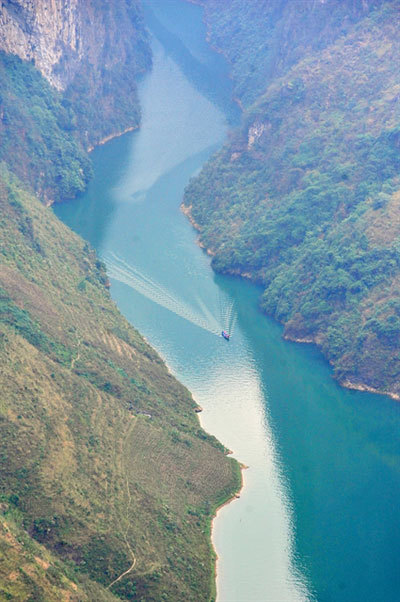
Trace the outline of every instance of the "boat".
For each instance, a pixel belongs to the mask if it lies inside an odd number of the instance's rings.
[[[230,336],[224,329],[221,334],[223,338],[227,340],[228,341],[230,340]]]

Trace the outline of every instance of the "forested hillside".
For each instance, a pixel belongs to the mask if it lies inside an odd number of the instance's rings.
[[[306,3],[314,7],[313,15],[298,3],[288,1],[256,5],[267,14],[251,27],[253,3],[226,5],[219,18],[214,3],[210,0],[206,13],[212,43],[219,45],[231,60],[238,96],[247,107],[241,128],[188,186],[184,203],[201,232],[201,241],[212,252],[215,270],[244,275],[264,285],[262,308],[285,324],[285,337],[318,343],[334,367],[340,382],[400,395],[400,290],[400,178],[400,85],[399,3],[393,2],[357,6],[350,2]],[[306,23],[310,43],[304,44],[305,32],[298,35],[297,24]],[[244,88],[255,81],[256,99]],[[254,36],[264,39],[264,47],[254,42]],[[322,18],[328,10],[331,20]],[[269,14],[271,5],[278,12]],[[287,26],[281,25],[284,14]]]
[[[83,191],[92,173],[91,162],[77,136],[80,124],[80,119],[77,112],[65,98],[51,86],[32,65],[15,56],[0,51],[0,160],[6,162],[10,170],[28,185],[31,190],[36,192],[41,199],[46,202],[74,197],[77,193]]]
[[[111,300],[105,268],[87,244],[63,225],[44,204],[73,196],[85,187],[92,170],[81,136],[88,118],[73,95],[56,89],[28,62],[4,52],[0,56],[0,432],[0,600],[11,600],[183,600],[212,600],[214,593],[214,556],[210,542],[210,522],[217,506],[231,497],[241,484],[239,465],[227,456],[224,448],[200,428],[191,394],[170,375],[162,361],[120,314]],[[135,99],[123,97],[133,87],[119,89],[125,122],[116,121],[116,127],[137,125],[140,112]],[[90,123],[104,113],[106,132],[110,133],[110,123],[100,101],[89,116]],[[104,126],[99,124],[94,140]]]
[[[341,36],[349,32],[354,24],[366,15],[374,4],[374,0],[364,0],[360,2],[336,0],[313,0],[301,2],[293,0],[198,0],[199,4],[204,5],[209,42],[224,54],[230,62],[236,97],[244,108],[250,106],[265,89],[272,79],[284,75],[289,68],[308,55],[323,50]]]

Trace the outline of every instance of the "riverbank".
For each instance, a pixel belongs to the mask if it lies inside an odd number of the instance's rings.
[[[113,133],[105,137],[95,144],[90,146],[87,148],[87,152],[90,153],[97,147],[101,146],[114,139],[120,137],[129,132],[131,132],[137,130],[140,126],[141,125],[136,125],[134,126],[130,126],[121,131]]]
[[[237,468],[240,480],[240,485],[236,491],[229,497],[225,499],[221,499],[219,504],[215,506],[209,527],[209,537],[212,548],[213,562],[212,561],[214,575],[211,582],[212,600],[217,600],[217,595],[218,571],[217,569],[219,560],[215,544],[213,538],[214,525],[220,511],[227,506],[231,505],[235,501],[239,500],[244,486],[243,471],[249,467],[239,463]]]
[[[357,384],[347,380],[342,381],[338,381],[340,385],[349,389],[363,392],[367,392],[375,394],[387,396],[396,401],[400,401],[400,395],[396,394],[397,393],[382,391],[374,388],[361,383]]]
[[[195,221],[191,214],[191,210],[190,212],[191,207],[187,207],[182,203],[180,206],[182,213],[186,216],[193,227],[196,230],[200,232],[200,227]],[[196,242],[197,242],[198,246],[205,251],[208,255],[212,257],[215,254],[210,250],[212,249],[207,249],[205,245],[203,244],[199,238],[198,238]]]
[[[366,392],[388,397],[396,401],[400,401],[400,395],[393,391],[387,391],[369,386],[365,383],[356,383],[346,378],[341,380],[333,377],[341,387],[362,392]],[[192,205],[187,206],[182,202],[180,206],[181,212],[185,215],[192,226],[199,234],[197,241],[198,246],[206,252],[211,257],[215,256],[215,252],[204,244],[200,237],[202,229],[200,225],[194,219],[191,212]],[[324,354],[318,341],[311,337],[296,337],[286,333],[282,334],[283,339],[291,342],[303,344],[313,344],[319,349],[327,362],[334,367],[334,363],[329,361]],[[227,271],[226,274],[247,280],[257,285],[262,284],[248,272],[243,273],[238,271]],[[263,311],[264,315],[269,315]]]

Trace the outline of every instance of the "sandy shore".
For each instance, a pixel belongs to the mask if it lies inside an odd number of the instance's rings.
[[[137,130],[139,126],[131,126],[123,130],[123,131],[111,134],[101,140],[94,145],[87,148],[87,152],[91,152],[98,146],[104,145],[105,144],[111,140],[115,138],[119,137],[131,131]]]

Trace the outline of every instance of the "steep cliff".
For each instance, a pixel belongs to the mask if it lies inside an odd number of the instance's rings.
[[[400,115],[398,66],[400,59],[398,2],[386,2],[379,5],[329,2],[297,3],[288,1],[269,5],[282,8],[290,27],[281,30],[279,11],[273,29],[278,38],[270,42],[269,31],[265,31],[265,44],[272,49],[258,55],[259,45],[252,44],[253,28],[246,15],[237,35],[245,46],[243,64],[234,64],[233,73],[239,70],[238,82],[264,81],[263,92],[245,112],[242,127],[186,190],[185,203],[200,228],[202,242],[212,250],[214,269],[235,274],[245,274],[266,287],[261,302],[265,310],[285,324],[285,337],[318,343],[333,365],[338,379],[345,384],[400,396],[400,314],[398,303],[400,272],[398,203],[399,199],[399,173]],[[224,30],[224,49],[230,56],[236,44],[232,23],[247,11],[233,2],[210,28]],[[308,47],[303,45],[304,33],[298,36],[297,20],[307,14],[310,38]],[[254,28],[260,38],[265,19],[259,18]],[[238,87],[239,96],[247,103],[252,95]],[[272,50],[282,59],[273,66],[271,62]],[[343,30],[338,26],[337,15],[342,12]],[[259,81],[259,62],[265,70]],[[321,18],[329,7],[331,16]],[[229,31],[234,42],[228,46]]]
[[[10,54],[16,54],[23,60],[32,61],[53,86],[61,90],[65,89],[67,84],[71,83],[72,77],[84,55],[82,32],[83,20],[82,9],[85,5],[77,0],[70,1],[58,0],[51,2],[47,0],[23,0],[17,1],[7,0],[0,5],[0,48]],[[68,62],[68,67],[62,72],[57,73],[55,68],[65,56]]]
[[[151,55],[141,15],[140,5],[137,0],[126,0],[116,3],[110,3],[99,0],[37,0],[4,0],[0,6],[0,48],[9,54],[15,54],[25,61],[31,61],[53,87],[64,93],[65,99],[71,102],[78,116],[80,137],[84,144],[89,146],[110,135],[138,125],[140,116],[137,99],[136,85],[137,77],[151,66]]]

